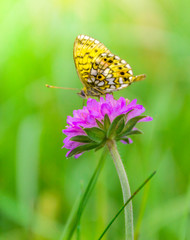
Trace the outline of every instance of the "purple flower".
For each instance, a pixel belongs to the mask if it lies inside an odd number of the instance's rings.
[[[105,99],[101,96],[99,101],[89,98],[87,101],[87,106],[84,106],[83,109],[75,110],[73,112],[73,117],[68,116],[66,129],[62,131],[67,136],[64,140],[64,148],[70,149],[66,155],[68,157],[74,154],[76,159],[86,150],[92,149],[98,147],[102,144],[102,147],[107,139],[111,138],[117,140],[119,140],[123,143],[132,143],[132,140],[127,136],[129,135],[141,133],[134,125],[138,122],[143,121],[143,122],[152,120],[152,118],[148,116],[139,116],[146,110],[142,105],[138,105],[136,99],[130,102],[121,96],[118,100],[114,99],[112,95],[106,95]],[[108,125],[110,129],[106,129],[105,124],[107,118]],[[106,133],[107,130],[110,134],[110,136]]]

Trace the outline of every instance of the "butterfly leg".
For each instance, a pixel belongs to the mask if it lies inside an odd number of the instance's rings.
[[[85,105],[87,99],[88,101],[88,96],[85,98],[83,98],[83,108]]]
[[[101,94],[97,97],[100,97],[100,95],[104,95],[106,94],[99,89],[95,87],[94,88],[95,90]]]

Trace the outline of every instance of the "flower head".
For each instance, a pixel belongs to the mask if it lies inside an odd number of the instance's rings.
[[[65,156],[69,157],[73,155],[77,158],[85,151],[92,149],[96,149],[100,148],[105,145],[105,144],[108,139],[112,139],[119,140],[123,143],[128,144],[132,143],[132,140],[127,136],[134,134],[138,134],[143,133],[135,127],[136,123],[142,121],[151,121],[152,118],[148,116],[139,116],[146,110],[142,105],[138,105],[136,99],[130,102],[121,96],[118,100],[114,99],[112,95],[106,95],[105,100],[102,96],[99,101],[89,98],[87,102],[87,106],[84,106],[83,109],[75,110],[73,112],[73,117],[68,116],[66,129],[62,131],[67,136],[64,140],[64,148],[70,149]]]

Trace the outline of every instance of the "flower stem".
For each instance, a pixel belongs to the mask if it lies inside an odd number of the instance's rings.
[[[129,183],[125,169],[118,151],[117,148],[116,144],[114,140],[108,140],[107,143],[108,148],[113,159],[119,178],[123,194],[123,198],[124,204],[131,196],[131,195]],[[133,218],[133,213],[132,202],[131,200],[128,205],[126,207],[124,211],[125,217],[125,240],[134,240]]]

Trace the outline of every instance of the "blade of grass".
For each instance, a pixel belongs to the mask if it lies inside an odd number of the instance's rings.
[[[154,171],[140,186],[131,196],[126,202],[119,210],[109,223],[101,235],[98,239],[99,240],[101,240],[105,234],[108,230],[119,215],[124,209],[127,205],[135,196],[150,180],[156,173],[156,171]]]
[[[101,171],[105,161],[106,157],[108,151],[107,148],[104,148],[102,155],[96,168],[85,191],[81,202],[79,207],[78,216],[81,217],[81,215],[85,207],[91,192],[92,192],[93,189],[95,185],[99,175]]]
[[[184,211],[184,214],[181,225],[179,232],[179,240],[187,240],[190,235],[190,228],[189,230],[190,222],[190,183],[187,190],[187,192],[186,203],[184,203],[187,207],[186,211]]]
[[[104,148],[104,150],[97,166],[86,188],[84,192],[81,196],[77,206],[72,210],[72,213],[69,218],[66,224],[66,226],[61,237],[62,240],[70,240],[72,237],[75,230],[80,224],[80,220],[85,207],[92,191],[95,186],[96,183],[100,173],[104,164],[107,153],[107,148]]]
[[[81,231],[80,224],[80,219],[79,222],[77,226],[77,234],[76,239],[79,240],[80,240],[80,231],[81,233],[80,229]]]
[[[144,212],[146,207],[147,199],[148,199],[149,187],[151,185],[147,184],[144,189],[144,192],[142,200],[139,214],[135,230],[134,240],[137,240],[139,236],[140,229],[143,218]]]

